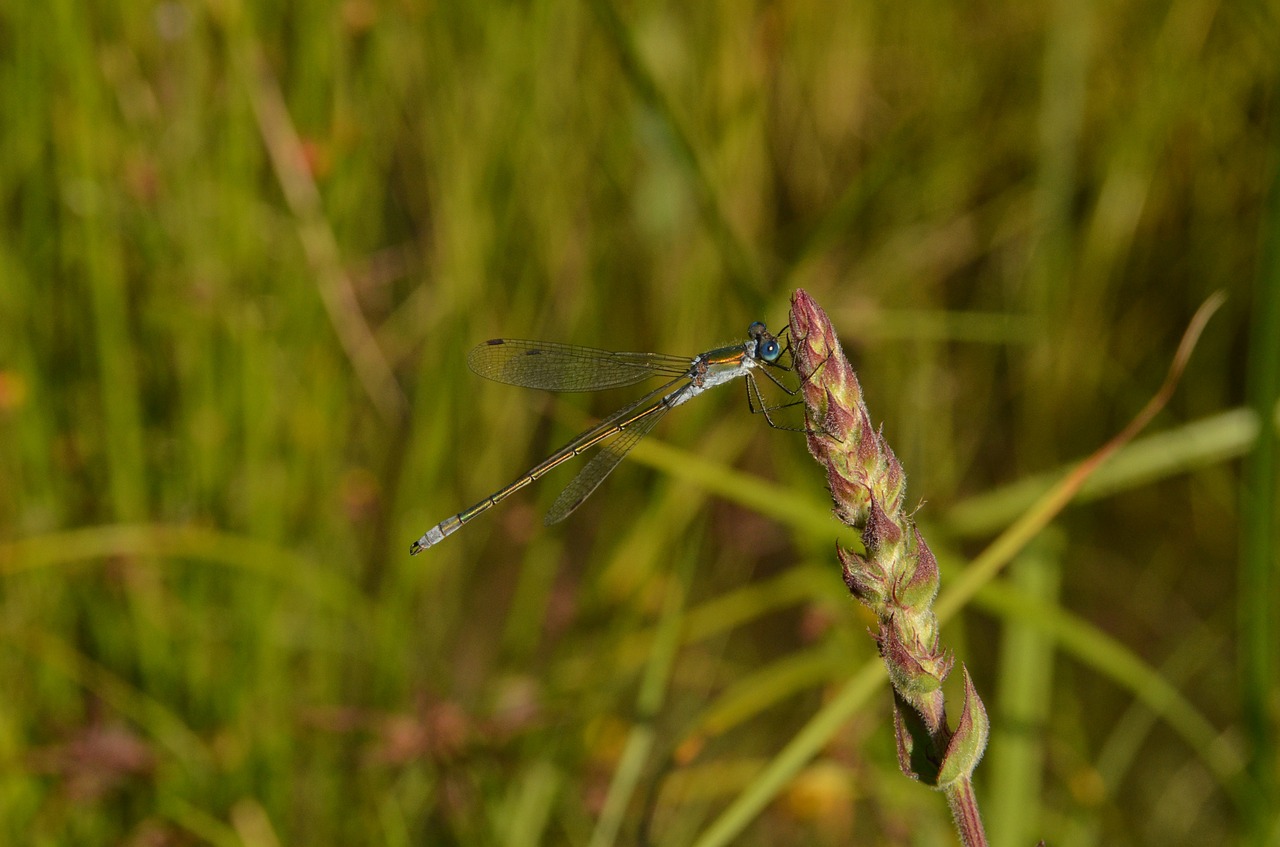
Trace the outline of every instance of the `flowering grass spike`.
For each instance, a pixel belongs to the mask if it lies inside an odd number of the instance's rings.
[[[939,585],[938,563],[905,507],[905,473],[881,432],[872,426],[859,381],[842,350],[827,315],[803,289],[793,293],[790,326],[795,366],[800,378],[809,431],[807,446],[826,472],[837,518],[860,532],[864,551],[836,548],[851,594],[874,612],[880,624],[876,639],[894,690],[895,732],[900,766],[905,774],[944,791],[966,846],[986,844],[972,789],[971,776],[983,753],[989,732],[988,716],[965,669],[962,715],[953,731],[947,725],[942,684],[953,666],[953,658],[941,647],[937,620],[932,607]]]

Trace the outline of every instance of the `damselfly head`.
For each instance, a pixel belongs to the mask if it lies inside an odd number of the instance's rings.
[[[748,336],[756,342],[756,357],[772,364],[778,360],[782,352],[782,347],[777,338],[768,332],[766,326],[763,322],[757,321],[751,324],[748,329]]]

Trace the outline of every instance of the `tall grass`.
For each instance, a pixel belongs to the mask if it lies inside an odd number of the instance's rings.
[[[947,586],[1043,489],[1046,474],[1092,451],[1134,415],[1159,383],[1188,316],[1211,290],[1229,290],[1169,409],[1010,576],[982,588],[945,626],[992,711],[993,743],[976,782],[997,843],[1218,843],[1275,829],[1274,779],[1241,774],[1241,736],[1272,745],[1274,682],[1255,670],[1241,689],[1234,657],[1250,638],[1275,653],[1258,613],[1234,629],[1236,605],[1265,582],[1267,547],[1248,547],[1254,581],[1235,584],[1241,526],[1274,526],[1274,500],[1240,498],[1237,463],[1264,427],[1265,391],[1247,412],[1244,381],[1272,354],[1245,339],[1262,261],[1259,241],[1273,170],[1277,28],[1272,10],[1246,4],[1025,5],[470,3],[76,4],[0,6],[0,373],[0,839],[8,843],[630,843],[949,842],[946,805],[897,774],[887,703],[863,617],[844,597],[821,480],[799,437],[760,426],[729,387],[680,409],[577,514],[549,531],[540,522],[564,475],[523,492],[420,558],[406,548],[424,528],[488,493],[623,397],[549,399],[474,379],[463,364],[468,346],[499,334],[685,354],[740,337],[753,319],[781,328],[790,289],[804,285],[829,311],[904,467]],[[1275,487],[1274,470],[1254,461],[1250,491]]]

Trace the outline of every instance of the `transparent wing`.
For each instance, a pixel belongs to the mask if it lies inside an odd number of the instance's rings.
[[[468,366],[478,375],[506,384],[551,391],[592,391],[630,385],[654,376],[681,376],[691,367],[692,359],[653,353],[615,352],[561,343],[512,339],[494,339],[476,346],[467,355]]]
[[[592,494],[641,438],[645,436],[673,406],[666,405],[637,420],[604,445],[559,495],[545,516],[544,523],[549,526],[566,518]]]

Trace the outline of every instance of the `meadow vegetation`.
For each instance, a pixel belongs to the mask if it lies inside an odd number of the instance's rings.
[[[68,2],[0,4],[0,843],[37,845],[520,844],[950,844],[955,838],[943,799],[898,773],[889,694],[865,612],[848,598],[834,546],[858,540],[837,522],[803,435],[766,427],[733,385],[677,409],[581,509],[552,529],[540,522],[572,468],[523,491],[419,557],[407,548],[428,527],[488,494],[633,393],[554,397],[481,381],[464,364],[472,344],[500,335],[688,355],[742,338],[755,319],[781,330],[792,290],[803,287],[827,310],[859,375],[867,406],[906,471],[908,501],[941,566],[943,640],[966,665],[991,717],[991,746],[974,779],[994,845],[1260,843],[1278,827],[1275,734],[1276,370],[1280,357],[1277,9],[1268,3],[886,3],[474,2]],[[998,540],[1057,478],[1122,428],[1158,389],[1190,315],[1216,290],[1227,292],[1168,407],[1042,533],[1013,545]]]

